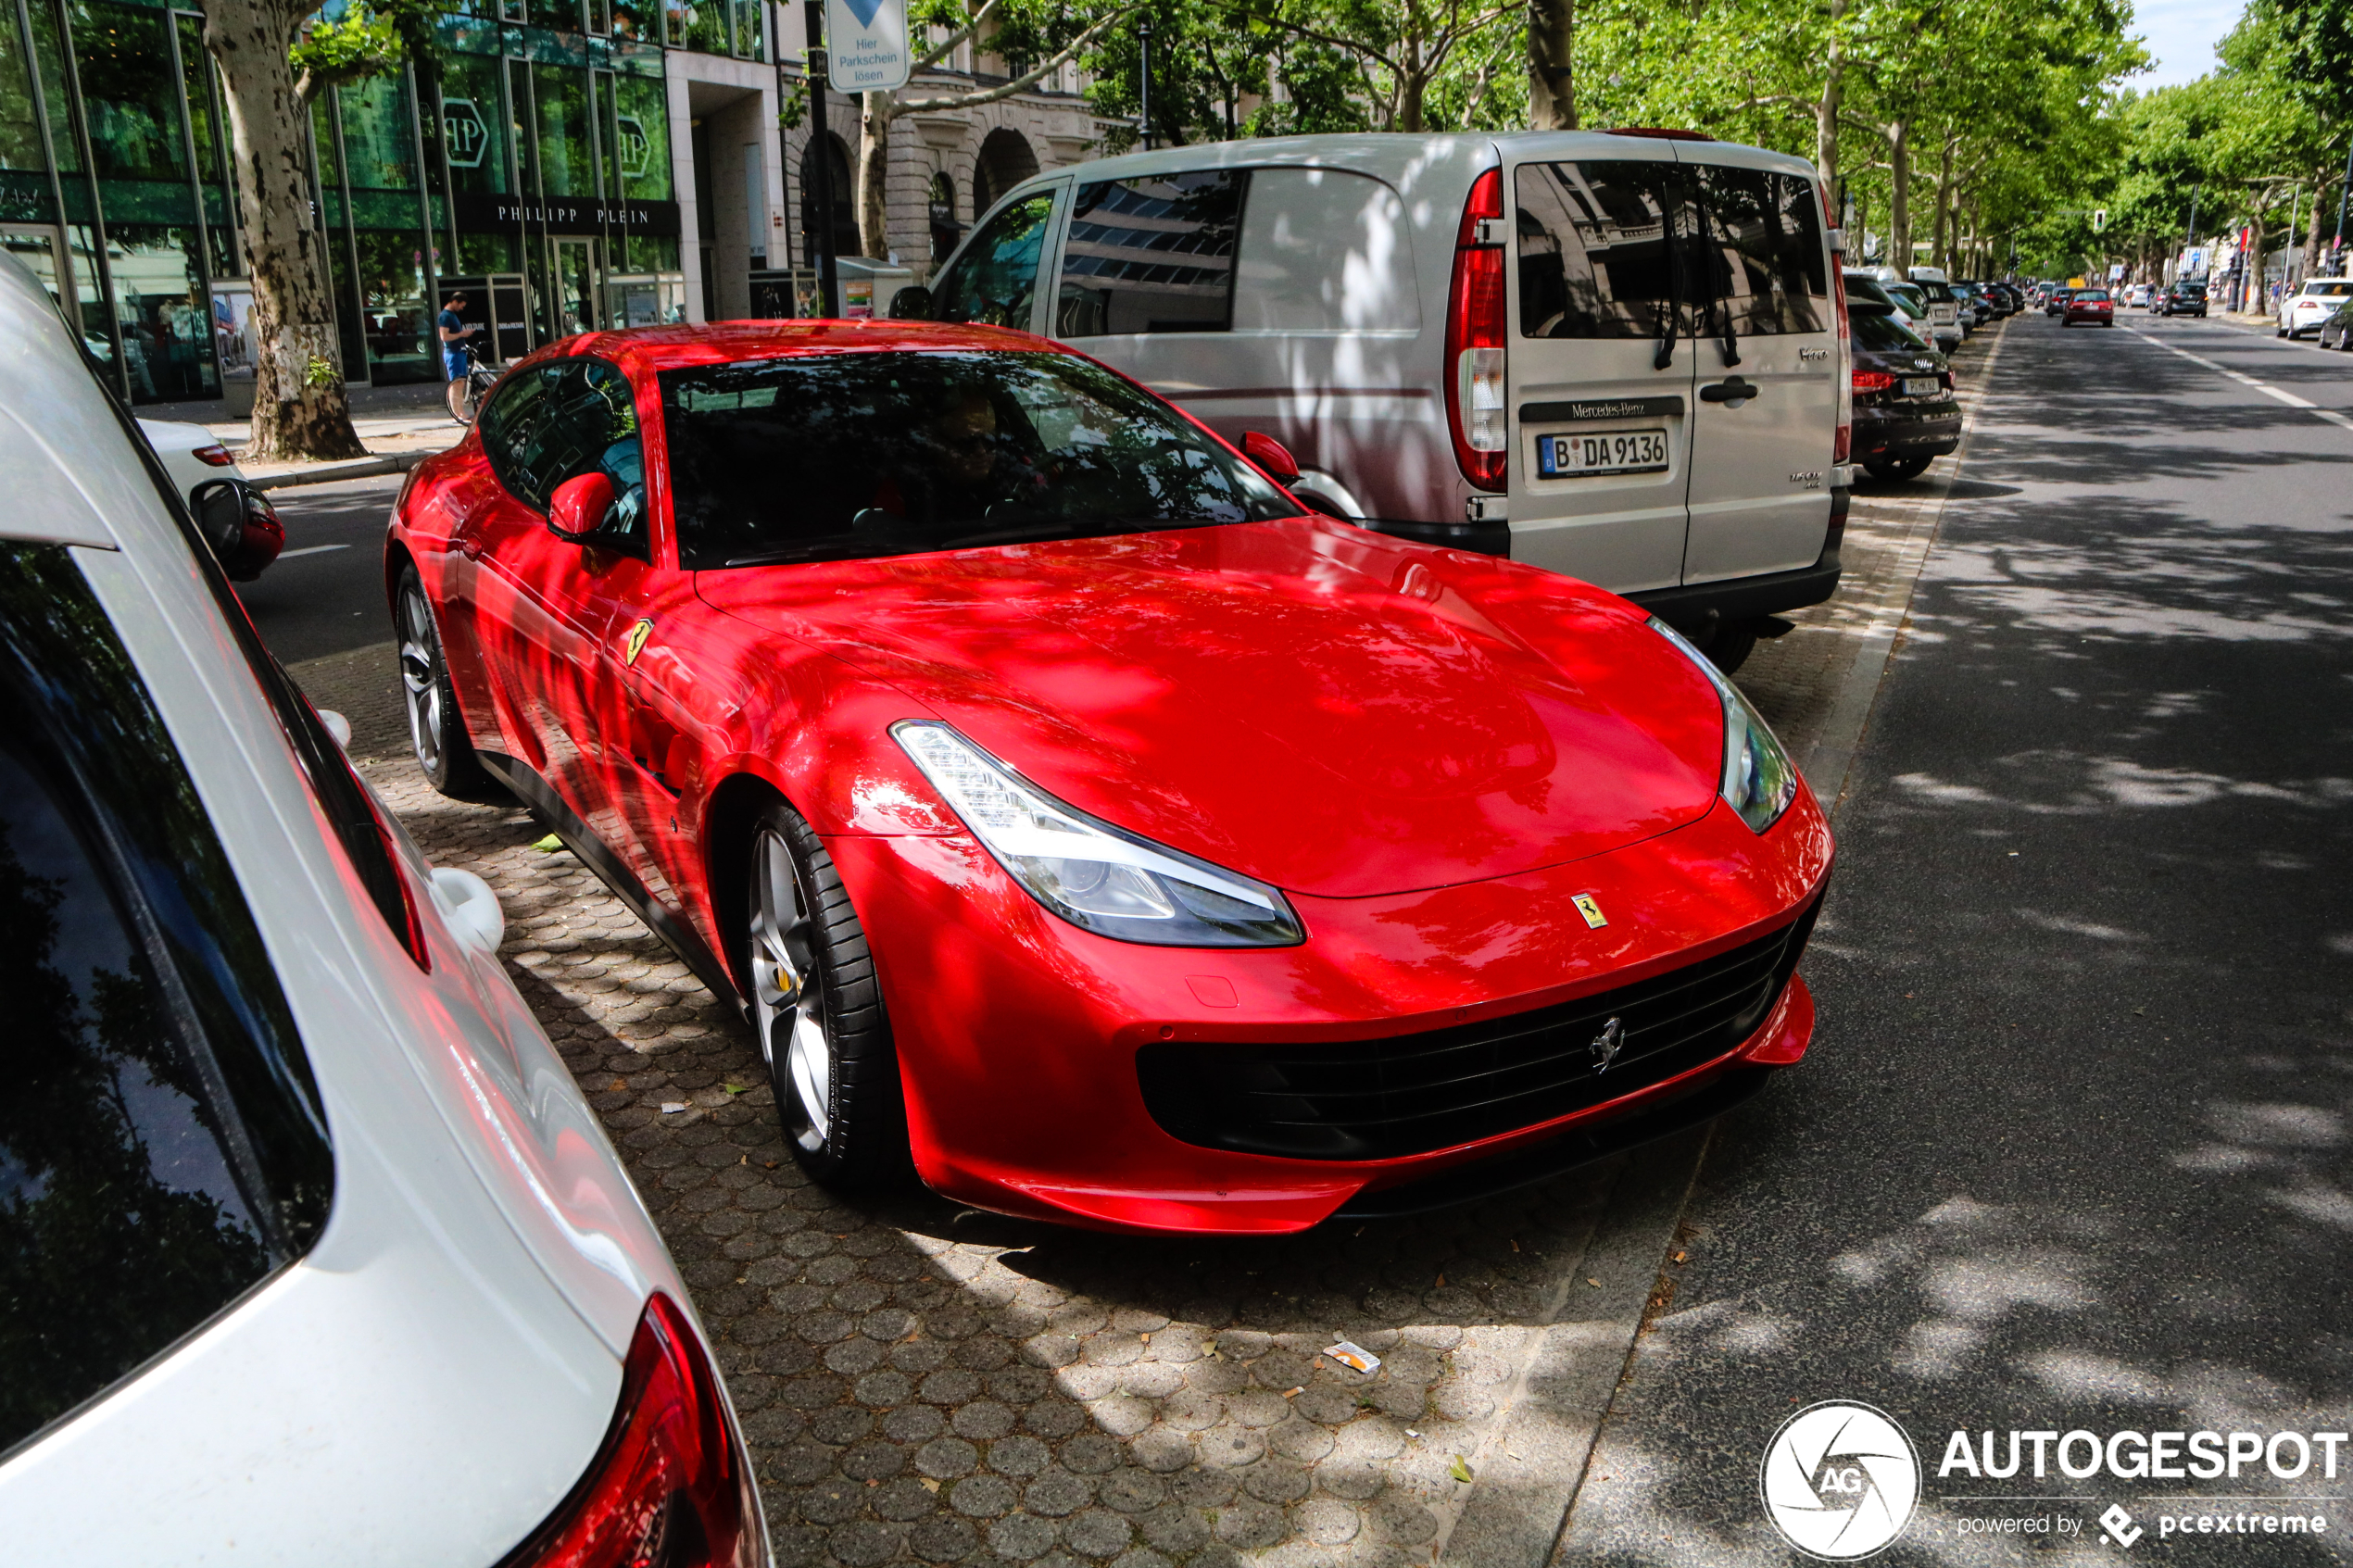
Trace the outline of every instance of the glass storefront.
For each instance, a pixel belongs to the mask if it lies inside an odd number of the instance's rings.
[[[510,354],[574,331],[685,319],[664,48],[695,48],[760,61],[768,48],[760,0],[462,0],[443,17],[436,61],[321,93],[312,107],[310,150],[346,379],[387,385],[441,377],[434,323],[449,279],[478,281],[477,306],[494,292],[522,302],[515,320],[483,340]],[[249,373],[251,348],[222,94],[192,0],[0,0],[0,245],[40,275],[120,392],[139,405],[221,395],[223,373]]]

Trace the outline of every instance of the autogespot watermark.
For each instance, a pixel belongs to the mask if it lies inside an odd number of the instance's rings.
[[[1938,1482],[2007,1482],[2020,1490],[1923,1493],[1923,1467],[1906,1431],[1887,1412],[1855,1401],[1825,1401],[1802,1410],[1783,1423],[1768,1444],[1758,1476],[1766,1514],[1791,1546],[1818,1561],[1847,1562],[1872,1556],[1902,1538],[1922,1501],[1937,1504],[1942,1518],[1923,1528],[1949,1528],[1960,1536],[2075,1537],[2095,1524],[2100,1536],[2122,1549],[2191,1535],[2207,1538],[2329,1535],[2346,1499],[2341,1491],[2302,1492],[2284,1487],[2264,1492],[2082,1492],[2027,1489],[2034,1482],[2151,1482],[2326,1483],[2337,1481],[2340,1463],[2353,1463],[2353,1435],[2346,1432],[2034,1429],[1951,1431],[1933,1475]]]

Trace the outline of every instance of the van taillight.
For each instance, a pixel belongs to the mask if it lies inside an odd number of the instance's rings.
[[[532,1538],[505,1560],[500,1568],[765,1568],[769,1556],[742,1448],[698,1338],[675,1303],[656,1293],[644,1311],[624,1365],[623,1388],[614,1422],[590,1467],[573,1493]]]
[[[1504,254],[1499,231],[1503,213],[1500,169],[1489,169],[1474,180],[1460,225],[1449,300],[1445,351],[1447,411],[1459,467],[1473,486],[1492,493],[1505,490],[1509,438],[1505,395],[1505,308]]]

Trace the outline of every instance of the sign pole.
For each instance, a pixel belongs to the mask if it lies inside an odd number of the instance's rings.
[[[817,220],[806,241],[819,276],[819,310],[826,319],[839,316],[837,274],[834,238],[834,194],[829,126],[827,122],[828,56],[819,41],[824,35],[824,0],[805,0],[805,18],[809,42],[806,54],[811,103],[813,169],[807,182]]]
[[[1151,25],[1148,17],[1139,23],[1139,33],[1140,47],[1139,83],[1139,128],[1143,151],[1153,151],[1153,135],[1151,118]]]

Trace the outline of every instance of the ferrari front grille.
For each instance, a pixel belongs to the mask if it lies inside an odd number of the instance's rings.
[[[1138,1055],[1145,1105],[1160,1126],[1182,1141],[1204,1147],[1311,1160],[1374,1160],[1422,1153],[1528,1127],[1602,1104],[1699,1067],[1737,1048],[1761,1025],[1797,965],[1818,908],[1818,899],[1794,921],[1742,947],[1629,985],[1531,1011],[1415,1034],[1344,1043],[1282,1045],[1178,1043],[1147,1045]]]

